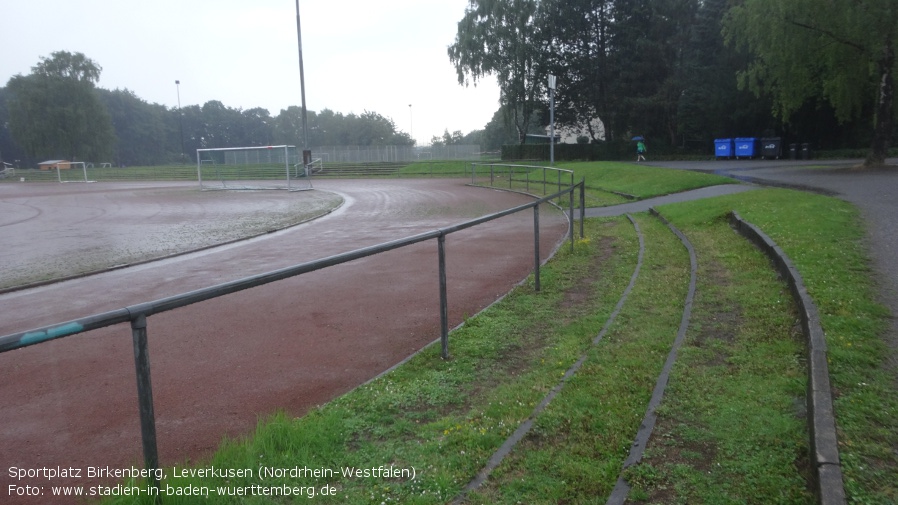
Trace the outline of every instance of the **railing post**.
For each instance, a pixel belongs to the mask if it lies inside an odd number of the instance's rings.
[[[153,475],[153,485],[158,489],[160,482],[155,476],[155,471],[159,466],[155,422],[147,338],[147,326],[146,315],[142,313],[131,320],[132,335],[137,383],[141,429],[145,468]]]
[[[491,163],[490,168],[490,187],[493,187],[494,185],[494,173],[495,167]]]
[[[557,187],[556,191],[560,191],[561,189],[561,172],[559,171],[557,171]],[[559,195],[559,203],[558,201],[559,205],[561,202],[561,198]]]
[[[446,268],[445,247],[445,234],[441,233],[438,238],[439,283],[440,295],[441,338],[442,358],[445,360],[449,358],[448,339],[448,309]]]
[[[547,183],[546,178],[547,180],[547,174],[546,169],[544,166],[542,169],[543,175],[542,180],[543,178],[543,194],[544,196],[547,192]]]
[[[581,239],[585,238],[584,228],[585,212],[585,177],[582,177],[580,184],[580,235]]]
[[[571,252],[574,253],[574,240],[575,242],[574,233],[574,189],[572,186],[569,193],[569,231],[571,246]]]
[[[534,269],[535,291],[540,292],[540,256],[539,221],[539,205],[534,205]]]

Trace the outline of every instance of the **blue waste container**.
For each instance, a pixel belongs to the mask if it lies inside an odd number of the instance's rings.
[[[735,156],[738,158],[743,157],[752,158],[756,155],[757,149],[757,138],[735,138]]]
[[[734,152],[732,139],[715,139],[715,156],[718,158],[731,158]]]

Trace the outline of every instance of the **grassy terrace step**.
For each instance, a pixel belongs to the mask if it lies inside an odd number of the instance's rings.
[[[803,337],[797,324],[796,308],[784,282],[773,272],[765,255],[734,234],[724,220],[713,220],[698,227],[675,208],[672,212],[699,253],[698,285],[689,336],[678,357],[658,422],[642,464],[627,472],[628,480],[634,487],[629,500],[636,503],[736,503],[750,496],[756,503],[813,503],[813,496],[805,487],[811,473],[808,464],[808,438],[804,408],[806,376],[803,360]],[[700,214],[700,205],[690,208]]]

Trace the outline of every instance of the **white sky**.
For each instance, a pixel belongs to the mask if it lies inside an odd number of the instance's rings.
[[[177,107],[179,85],[181,106],[198,105],[217,99],[230,108],[264,107],[275,117],[282,108],[301,104],[295,0],[0,0],[0,87],[16,74],[28,75],[40,59],[56,51],[80,52],[103,67],[99,86],[108,89],[128,89],[147,102]],[[326,108],[345,114],[372,111],[394,120],[398,131],[411,132],[419,145],[428,144],[432,136],[459,129],[464,133],[485,127],[498,107],[499,90],[493,77],[467,88],[457,83],[456,73],[447,55],[468,0],[300,0],[303,52],[307,107],[315,112]]]

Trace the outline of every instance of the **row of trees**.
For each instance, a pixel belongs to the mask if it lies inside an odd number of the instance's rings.
[[[146,102],[128,90],[108,90],[96,87],[103,68],[82,54],[62,51],[41,59],[28,76],[15,75],[0,92],[0,159],[10,162],[18,160],[21,167],[31,166],[44,159],[67,159],[131,165],[154,165],[187,161],[198,148],[302,144],[301,107],[291,106],[272,117],[267,109],[255,108],[245,110],[229,108],[218,100],[179,109]],[[308,111],[309,146],[351,145],[415,145],[408,133],[398,131],[392,120],[374,112],[347,115],[324,108],[321,112]]]
[[[515,129],[522,143],[536,116],[546,123],[548,74],[560,77],[556,98],[556,120],[566,125],[584,125],[592,141],[626,139],[638,134],[673,147],[695,142],[707,147],[715,137],[751,136],[774,133],[834,147],[855,147],[860,142],[872,142],[868,164],[882,163],[894,130],[894,77],[898,39],[898,5],[892,0],[711,0],[471,0],[447,54],[463,85],[475,84],[485,75],[496,75],[501,88],[501,113]],[[588,127],[600,118],[605,130]]]

